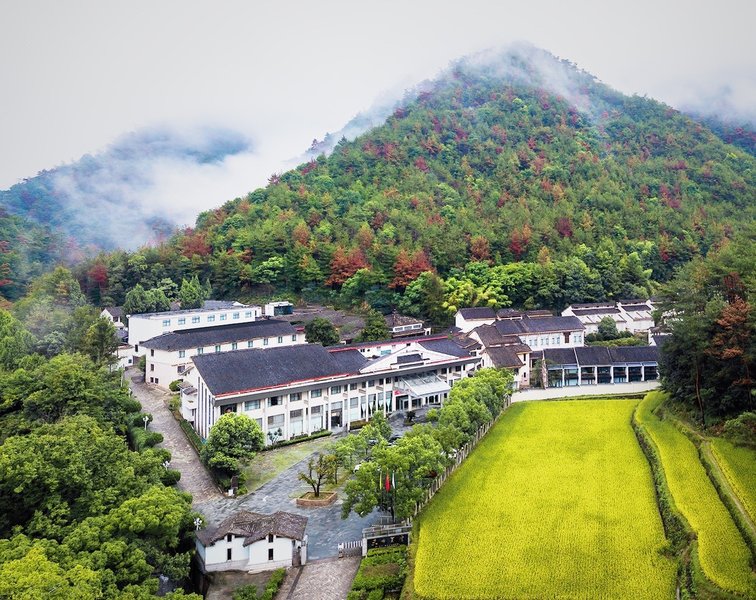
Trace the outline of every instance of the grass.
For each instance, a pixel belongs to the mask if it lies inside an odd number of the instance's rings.
[[[756,523],[756,451],[746,447],[737,446],[722,438],[712,438],[711,443],[712,451],[729,484],[734,490],[752,522]]]
[[[750,596],[756,593],[756,587],[750,565],[751,554],[727,509],[721,501],[700,460],[696,447],[685,435],[670,422],[656,417],[652,412],[666,399],[662,392],[650,392],[641,404],[638,417],[657,447],[671,494],[678,509],[692,527],[698,538],[698,558],[702,570],[706,577],[722,589]]]
[[[323,437],[292,445],[276,448],[259,453],[245,465],[244,470],[247,476],[246,487],[250,492],[255,490],[274,478],[284,471],[307,457],[314,452],[322,450],[333,441],[331,437]]]
[[[413,584],[416,597],[423,598],[665,598],[674,597],[676,565],[664,552],[667,546],[656,502],[650,469],[629,422],[637,401],[617,400],[570,401],[521,403],[510,408],[457,472],[447,482],[421,516]]]

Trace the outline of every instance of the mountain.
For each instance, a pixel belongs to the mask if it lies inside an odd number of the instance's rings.
[[[461,303],[559,308],[567,303],[653,293],[657,283],[670,279],[676,267],[723,244],[754,217],[754,157],[717,137],[707,127],[652,99],[621,95],[570,63],[529,46],[517,46],[500,53],[486,53],[458,61],[436,80],[422,84],[379,126],[351,141],[342,138],[327,157],[325,153],[283,174],[272,177],[269,185],[199,216],[197,226],[172,237],[159,247],[138,252],[140,268],[130,266],[136,255],[117,255],[97,262],[98,283],[83,270],[80,276],[91,297],[119,301],[122,292],[138,281],[150,286],[167,277],[177,281],[193,273],[210,280],[217,295],[293,292],[345,303],[367,300],[375,306],[413,311],[435,285],[438,299],[448,310]],[[436,272],[443,281],[422,277],[422,286],[412,284],[427,269]]]
[[[154,201],[153,189],[157,170],[164,165],[176,165],[189,169],[220,162],[226,157],[249,150],[249,142],[239,134],[228,130],[206,128],[188,133],[166,128],[139,131],[123,136],[103,152],[85,156],[73,163],[44,171],[0,193],[0,238],[4,243],[5,252],[0,255],[0,269],[5,264],[2,291],[6,297],[15,297],[28,279],[58,262],[74,263],[103,250],[134,249],[145,243],[154,243],[169,236],[179,223],[174,212],[169,212]]]

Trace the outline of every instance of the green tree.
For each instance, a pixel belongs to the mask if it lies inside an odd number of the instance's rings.
[[[32,352],[34,345],[34,338],[12,314],[5,310],[0,309],[0,368],[8,370],[15,368],[21,359]]]
[[[329,320],[321,317],[317,317],[305,325],[305,338],[308,343],[319,343],[325,346],[331,346],[339,343],[340,339],[337,329]]]
[[[117,361],[115,354],[118,347],[118,341],[115,327],[111,321],[103,317],[99,317],[88,329],[85,337],[85,341],[87,352],[95,364],[106,365],[110,365]]]
[[[211,429],[208,438],[201,451],[201,458],[207,465],[232,475],[240,473],[241,469],[240,461],[252,459],[256,452],[264,447],[265,440],[263,432],[257,422],[243,414],[227,413],[222,415]]]
[[[196,274],[189,281],[183,278],[178,296],[182,309],[187,309],[200,308],[207,298],[206,293],[206,289],[199,283],[199,279]]]
[[[148,313],[151,309],[150,299],[141,284],[137,284],[134,288],[127,293],[124,301],[123,310],[126,315],[139,314]]]
[[[611,340],[619,338],[619,332],[616,323],[613,318],[608,316],[603,318],[602,318],[598,325],[598,334],[602,340]]]
[[[387,340],[390,336],[387,324],[383,315],[375,310],[370,310],[365,317],[365,326],[361,333],[357,336],[356,341],[361,342]]]

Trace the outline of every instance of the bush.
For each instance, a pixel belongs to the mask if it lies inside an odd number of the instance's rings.
[[[310,435],[303,434],[303,435],[296,436],[288,440],[283,440],[266,446],[261,450],[265,451],[273,449],[292,445],[306,441],[328,436],[329,436],[333,433],[329,430],[321,430]]]
[[[255,584],[248,584],[239,588],[233,592],[232,596],[232,600],[257,600],[257,589]]]
[[[259,600],[273,600],[277,594],[278,590],[286,575],[286,569],[281,568],[274,571],[267,583],[264,591]]]
[[[174,392],[178,392],[180,388],[179,387],[180,383],[182,383],[182,380],[178,379],[171,382],[170,381],[169,387],[168,385],[170,391]]]
[[[355,598],[362,598],[366,600],[381,600],[386,593],[400,591],[407,573],[406,547],[400,546],[392,546],[392,547],[370,550],[367,555],[362,561],[352,586],[352,594],[357,593],[361,595],[349,595]]]
[[[177,484],[181,477],[181,473],[177,470],[171,469],[166,469],[164,473],[161,476],[161,482],[166,486],[171,486]]]
[[[756,446],[756,412],[744,412],[736,418],[726,421],[723,428],[724,435],[735,443],[752,446]]]

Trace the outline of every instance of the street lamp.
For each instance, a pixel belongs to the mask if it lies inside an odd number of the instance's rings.
[[[150,420],[148,415],[144,415],[143,418],[144,425],[145,431],[147,430],[147,426],[149,421]]]

